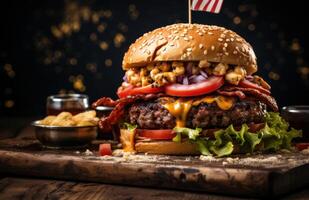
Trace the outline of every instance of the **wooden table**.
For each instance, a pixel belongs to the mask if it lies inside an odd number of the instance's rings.
[[[155,189],[147,188],[125,186],[104,184],[97,183],[65,181],[61,180],[41,179],[35,179],[32,177],[14,177],[10,174],[0,174],[0,199],[79,199],[240,199],[240,197],[223,196],[219,195],[203,193],[196,193],[178,190]],[[11,126],[9,130],[0,130],[0,133],[2,139],[9,137],[19,139],[33,139],[33,132],[26,128],[19,132],[20,127],[15,127],[15,131]],[[284,199],[309,199],[309,188],[284,197]],[[6,133],[4,137],[1,133]],[[26,121],[26,123],[30,120]]]

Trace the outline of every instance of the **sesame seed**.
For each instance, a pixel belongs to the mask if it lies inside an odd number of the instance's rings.
[[[193,38],[194,37],[190,35],[189,37],[192,41]]]
[[[199,48],[202,49],[203,48],[203,44],[199,44]]]
[[[188,48],[186,49],[188,52],[192,52],[192,48]]]
[[[206,55],[207,55],[208,51],[207,53],[207,50],[204,50],[203,54]]]
[[[223,39],[222,38],[218,38],[218,41],[223,41]]]
[[[226,39],[226,42],[230,42],[230,39]]]
[[[186,41],[188,41],[190,40],[186,37],[184,37],[185,42]]]
[[[220,37],[225,38],[225,34],[221,34]]]
[[[233,52],[233,54],[237,55],[235,54],[239,53],[235,50]]]
[[[234,39],[234,38],[230,38],[230,39],[233,43]]]
[[[207,32],[207,34],[212,35],[214,34],[211,32]]]
[[[179,36],[177,36],[176,35],[175,40],[179,40]]]
[[[226,43],[224,43],[224,47],[227,47],[229,45]]]
[[[212,52],[213,51],[215,50],[215,46],[212,45],[211,48]]]
[[[225,52],[225,55],[228,56],[230,54],[227,52]]]
[[[199,32],[197,33],[201,36],[203,36],[203,33]]]
[[[242,40],[240,38],[236,38],[236,41],[240,42]]]

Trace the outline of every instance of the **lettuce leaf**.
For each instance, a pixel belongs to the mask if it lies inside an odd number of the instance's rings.
[[[200,151],[202,155],[210,156],[212,155],[209,150],[207,146],[208,146],[207,143],[207,141],[202,140],[204,139],[198,138],[196,141],[197,146],[199,151]]]
[[[236,144],[243,153],[250,153],[257,150],[262,151],[276,150],[284,148],[290,148],[292,139],[296,137],[302,137],[302,131],[291,128],[289,131],[289,125],[284,119],[280,117],[279,113],[269,112],[265,114],[265,127],[255,133],[249,132],[249,128],[247,124],[243,124],[240,130],[238,131],[234,129],[233,125],[231,125],[225,129],[221,129],[215,132],[214,133],[214,139],[210,139],[206,137],[201,136],[200,134],[202,130],[201,128],[192,129],[188,128],[176,127],[173,129],[177,134],[172,140],[176,142],[181,142],[182,135],[187,136],[190,141],[196,144],[201,154],[206,155],[214,155],[220,157],[230,155],[233,151]]]
[[[181,137],[182,139],[181,134],[180,132],[177,132],[176,135],[172,140],[172,141],[177,142],[181,142]]]
[[[199,133],[203,130],[200,128],[193,129],[180,127],[176,127],[172,130],[176,132],[176,133],[180,133],[186,136],[188,136],[188,138],[192,140],[196,140],[196,139],[199,135]]]
[[[124,127],[130,131],[134,131],[137,127],[137,125],[135,125],[128,123],[124,122],[123,125]]]
[[[226,155],[230,155],[233,151],[234,150],[234,146],[232,142],[230,142],[232,141],[228,142],[224,145],[222,146],[218,146],[220,147],[213,145],[215,146],[211,146],[210,149],[216,156],[221,157]]]

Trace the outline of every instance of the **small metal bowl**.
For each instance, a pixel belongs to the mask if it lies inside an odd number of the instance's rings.
[[[37,121],[32,122],[33,127],[34,125],[36,138],[46,147],[51,148],[68,148],[75,147],[73,148],[83,147],[90,143],[92,141],[96,139],[97,135],[97,126],[76,126],[68,127],[52,126],[42,125]]]
[[[303,137],[297,140],[305,141],[309,141],[309,105],[298,105],[296,106],[287,106],[282,108],[281,114],[284,119],[289,122],[290,126],[297,129],[302,129],[303,131]]]

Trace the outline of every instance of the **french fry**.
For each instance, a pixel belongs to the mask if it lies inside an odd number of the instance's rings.
[[[61,112],[61,113],[57,115],[57,116],[52,122],[50,125],[55,126],[64,126],[64,125],[68,126],[67,124],[71,124],[69,126],[73,126],[75,123],[75,122],[71,120],[72,116],[72,114],[68,112]]]
[[[45,125],[49,125],[55,120],[56,116],[51,115],[49,116],[48,116],[43,119],[39,121],[39,124]]]
[[[88,111],[80,113],[72,117],[73,120],[77,122],[82,121],[85,119],[94,118],[96,117],[96,112],[93,110],[89,111]]]
[[[67,112],[62,112],[56,116],[50,115],[39,121],[39,123],[43,125],[60,126],[64,127],[65,126],[96,126],[99,120],[96,116],[96,112],[92,110],[93,111],[87,111],[73,116],[71,113]]]

